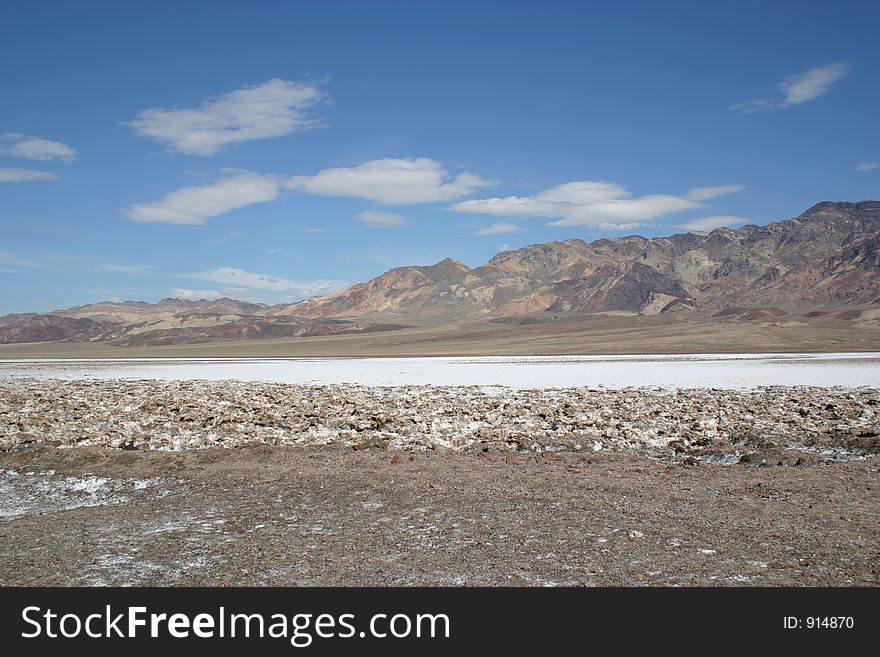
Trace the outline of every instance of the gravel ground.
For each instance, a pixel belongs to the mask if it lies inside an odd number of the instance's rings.
[[[0,584],[7,585],[617,585],[877,585],[880,580],[880,462],[877,458],[766,467],[659,461],[634,452],[615,454],[464,452],[437,449],[414,453],[332,446],[308,447],[258,445],[234,449],[214,448],[181,452],[124,450],[99,447],[22,449],[1,453]]]

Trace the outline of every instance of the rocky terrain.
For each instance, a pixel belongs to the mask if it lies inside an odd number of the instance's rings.
[[[853,459],[880,453],[880,390],[863,388],[854,390],[794,387],[761,388],[754,390],[683,390],[637,389],[610,390],[582,388],[519,390],[504,388],[415,386],[373,387],[346,385],[313,386],[225,382],[85,381],[51,382],[23,379],[0,382],[0,450],[17,450],[50,447],[109,447],[127,450],[187,450],[218,447],[235,448],[256,444],[309,446],[328,445],[350,449],[413,453],[435,450],[537,454],[547,452],[635,452],[666,460],[692,459],[728,463],[740,460],[792,464],[825,459]]]
[[[656,237],[603,238],[590,243],[577,239],[533,245],[501,253],[475,269],[448,258],[434,265],[395,268],[371,280],[332,294],[295,303],[270,306],[227,299],[192,301],[166,299],[154,305],[142,302],[105,302],[42,314],[19,314],[0,317],[0,344],[64,341],[135,348],[139,347],[400,331],[411,325],[444,324],[453,335],[459,330],[457,322],[500,323],[507,327],[551,328],[557,322],[580,322],[589,328],[592,317],[613,316],[625,327],[627,321],[660,316],[675,322],[698,320],[721,332],[731,323],[784,328],[879,330],[880,326],[880,201],[865,201],[857,203],[820,203],[794,219],[756,226]]]
[[[747,390],[569,389],[521,390],[496,387],[409,387],[311,386],[221,382],[49,381],[24,378],[0,382],[0,585],[414,585],[555,586],[652,585],[717,586],[880,585],[880,515],[876,498],[880,482],[880,390],[790,387]]]

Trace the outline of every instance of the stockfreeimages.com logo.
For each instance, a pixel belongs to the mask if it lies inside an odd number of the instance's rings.
[[[120,613],[114,612],[108,604],[102,611],[83,616],[75,613],[60,614],[34,605],[22,609],[22,619],[27,628],[20,634],[24,639],[41,638],[154,638],[167,637],[182,639],[193,637],[209,639],[236,638],[263,638],[286,639],[295,647],[308,647],[315,639],[382,638],[450,638],[450,618],[444,614],[373,614],[364,630],[357,630],[354,614],[319,614],[301,613],[290,615],[279,613],[268,615],[261,614],[230,613],[222,606],[214,613],[199,613],[193,616],[182,613],[148,613],[147,607],[133,606]]]

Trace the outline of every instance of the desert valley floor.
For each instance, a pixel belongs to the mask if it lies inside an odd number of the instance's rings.
[[[541,585],[875,585],[880,583],[880,370],[877,353],[854,354],[542,359],[410,359],[311,361],[298,380],[258,361],[0,362],[0,584]],[[690,385],[673,375],[676,368],[693,372]],[[494,373],[496,386],[479,379],[479,371]],[[357,376],[372,376],[379,385],[365,385]],[[405,380],[415,367],[421,384]],[[304,361],[288,361],[288,371],[303,367]]]

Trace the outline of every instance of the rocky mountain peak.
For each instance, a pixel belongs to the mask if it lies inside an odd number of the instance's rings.
[[[454,282],[462,279],[466,273],[470,271],[470,268],[464,264],[448,257],[433,265],[420,267],[418,269],[432,279],[438,282]]]

